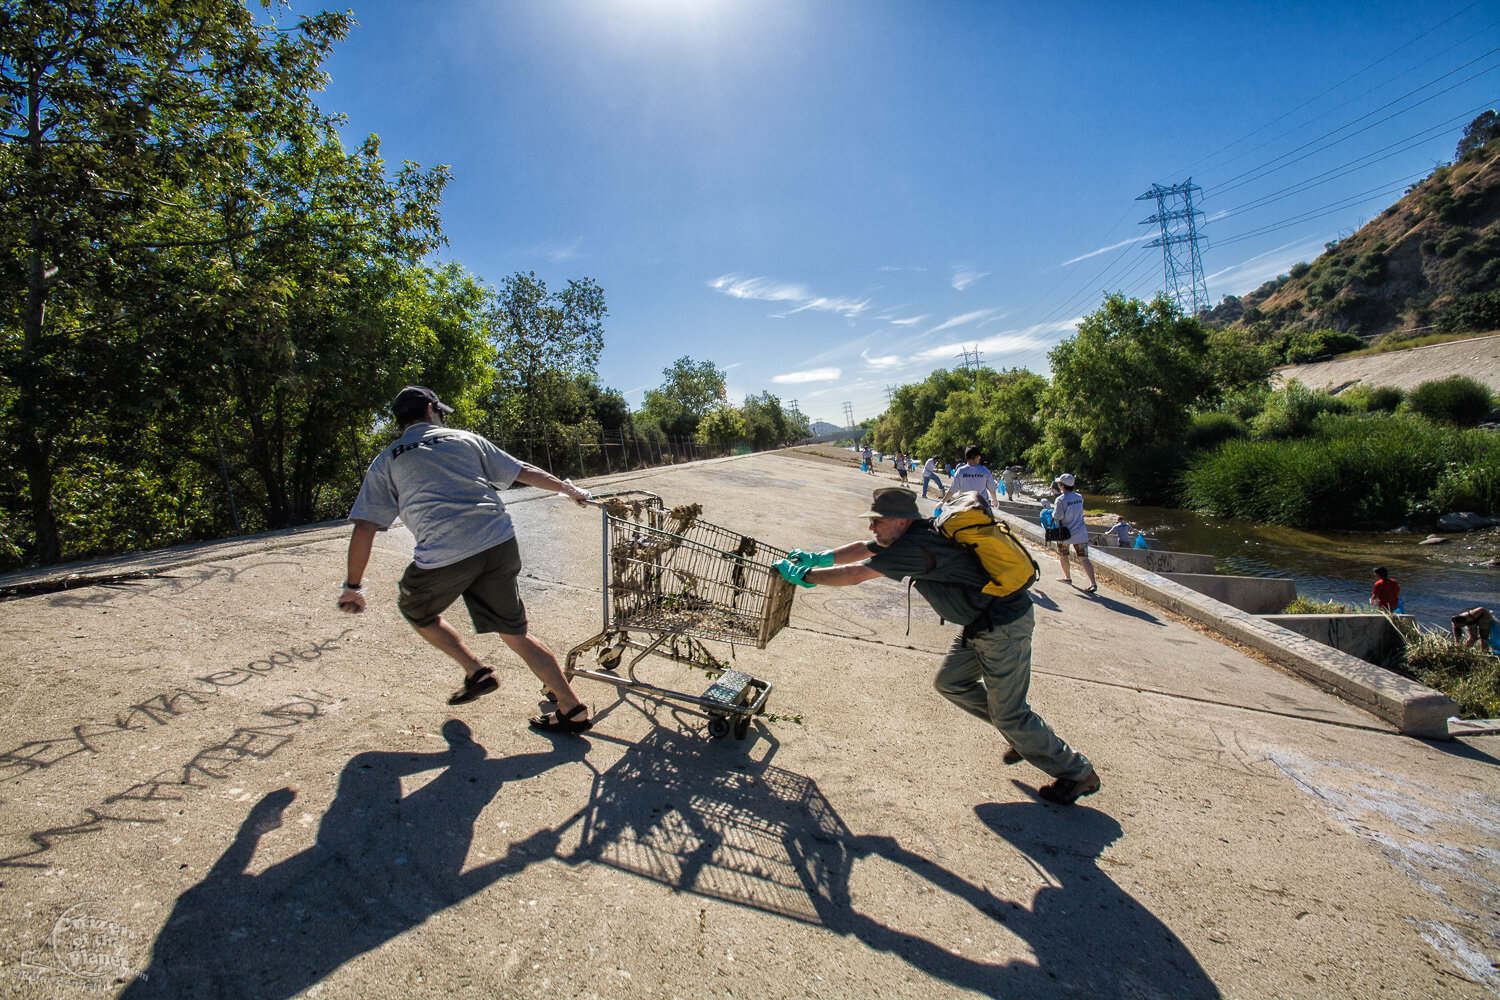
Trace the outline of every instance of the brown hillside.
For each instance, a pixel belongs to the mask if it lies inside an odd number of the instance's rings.
[[[1441,167],[1359,231],[1333,245],[1313,262],[1301,264],[1243,297],[1228,297],[1206,317],[1209,324],[1240,326],[1265,337],[1297,330],[1330,329],[1371,337],[1432,326],[1446,311],[1470,297],[1500,290],[1500,141],[1493,141],[1449,166]]]

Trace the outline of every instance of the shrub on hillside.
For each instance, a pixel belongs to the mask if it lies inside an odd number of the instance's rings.
[[[1407,408],[1430,419],[1460,426],[1473,426],[1480,422],[1491,410],[1493,402],[1487,387],[1466,376],[1456,375],[1445,379],[1426,382],[1413,389],[1406,399]]]
[[[1182,476],[1184,504],[1204,512],[1296,527],[1318,528],[1398,523],[1409,516],[1440,513],[1438,501],[1465,496],[1475,501],[1461,508],[1489,514],[1500,511],[1500,487],[1486,470],[1500,470],[1500,436],[1480,429],[1454,429],[1406,414],[1362,416],[1327,414],[1317,419],[1309,435],[1288,440],[1234,440],[1194,458]]]
[[[1354,386],[1339,394],[1339,398],[1345,401],[1356,411],[1376,413],[1390,413],[1396,410],[1405,397],[1404,392],[1398,388],[1389,386]]]
[[[1500,329],[1500,291],[1491,291],[1464,296],[1457,299],[1444,309],[1436,324],[1437,328],[1443,333],[1454,333]]]
[[[1353,334],[1326,329],[1307,331],[1297,331],[1288,335],[1284,347],[1284,357],[1288,364],[1303,364],[1335,355],[1363,348],[1365,344],[1363,339]]]
[[[1318,415],[1328,412],[1339,413],[1347,412],[1352,408],[1350,404],[1327,393],[1313,391],[1294,379],[1268,397],[1262,410],[1254,419],[1251,426],[1255,437],[1265,439],[1287,438],[1307,434]]]
[[[1184,443],[1188,451],[1194,451],[1215,447],[1227,440],[1248,437],[1249,429],[1242,419],[1231,413],[1211,412],[1194,414],[1185,435]]]
[[[1377,386],[1368,390],[1365,396],[1365,409],[1369,412],[1394,412],[1404,400],[1405,394],[1401,389],[1391,386]]]

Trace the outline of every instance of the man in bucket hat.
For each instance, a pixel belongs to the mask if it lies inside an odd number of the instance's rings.
[[[1026,759],[1055,779],[1037,791],[1043,799],[1066,806],[1102,787],[1090,760],[1070,748],[1028,704],[1034,610],[1026,589],[1002,598],[982,593],[990,580],[976,557],[964,547],[940,535],[919,511],[914,494],[899,488],[876,489],[870,509],[860,516],[867,519],[873,539],[816,552],[797,550],[775,565],[783,577],[801,586],[851,586],[882,576],[900,581],[906,577],[942,618],[963,626],[938,668],[934,684],[939,693],[965,711],[998,729],[1009,745],[1001,759],[1009,765]]]
[[[428,387],[407,386],[394,399],[391,410],[402,434],[371,463],[349,517],[355,526],[349,543],[347,577],[337,606],[349,613],[361,613],[367,606],[362,582],[376,533],[389,527],[398,515],[416,539],[413,560],[400,581],[398,610],[423,638],[457,662],[465,671],[464,685],[449,698],[449,705],[464,703],[499,688],[492,669],[476,658],[441,613],[462,596],[477,633],[496,632],[548,688],[556,702],[555,710],[529,720],[534,727],[551,732],[581,732],[593,725],[587,709],[576,697],[549,648],[528,632],[528,622],[517,584],[521,563],[513,526],[499,493],[515,481],[560,493],[583,505],[590,494],[506,453],[480,435],[444,426],[444,415],[453,412]]]

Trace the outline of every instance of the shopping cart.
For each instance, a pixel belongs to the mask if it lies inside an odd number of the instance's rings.
[[[703,644],[705,640],[746,645],[761,649],[788,623],[795,589],[776,572],[773,564],[787,554],[747,536],[700,520],[701,506],[686,505],[667,510],[657,494],[634,490],[595,496],[603,517],[603,631],[568,651],[565,675],[593,679],[658,700],[670,701],[708,719],[711,736],[745,738],[753,716],[763,713],[773,686],[730,667]],[[713,682],[701,696],[675,691],[637,678],[637,667],[650,654],[703,670]],[[598,669],[579,668],[579,657],[593,650]],[[637,651],[626,663],[626,652]]]

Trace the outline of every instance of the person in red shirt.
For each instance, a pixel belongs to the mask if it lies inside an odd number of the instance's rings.
[[[1396,581],[1388,577],[1386,568],[1382,566],[1374,569],[1376,579],[1372,588],[1371,603],[1384,610],[1395,611],[1398,604],[1400,588]]]

